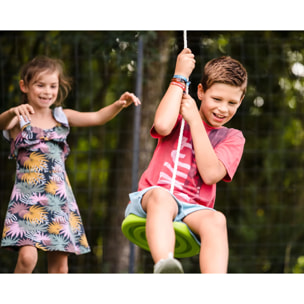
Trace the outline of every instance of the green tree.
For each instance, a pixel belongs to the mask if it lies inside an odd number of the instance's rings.
[[[235,273],[264,273],[303,272],[302,266],[304,230],[302,223],[303,205],[303,150],[304,140],[303,112],[304,76],[303,69],[304,61],[303,32],[237,31],[188,31],[188,45],[196,56],[196,68],[191,76],[190,94],[195,97],[203,66],[209,59],[223,55],[229,55],[241,61],[248,70],[249,78],[247,94],[240,109],[228,126],[243,130],[246,142],[243,158],[232,184],[219,183],[215,208],[224,212],[228,222],[230,250],[229,271]],[[31,32],[1,31],[0,36],[0,112],[19,104],[20,96],[18,84],[20,66],[39,53],[62,59],[65,63],[68,74],[73,77],[73,89],[64,106],[83,111],[93,111],[114,101],[126,90],[134,91],[137,54],[137,45],[139,34],[144,38],[144,70],[141,126],[140,130],[139,177],[150,161],[156,142],[149,135],[156,107],[166,89],[174,71],[176,56],[183,47],[183,32],[87,31],[62,32],[58,31]],[[71,153],[67,161],[68,174],[82,215],[92,252],[86,255],[70,257],[70,271],[82,273],[95,272],[127,272],[129,248],[128,242],[122,235],[120,227],[131,186],[131,173],[134,108],[128,108],[105,126],[85,129],[72,128],[69,138]],[[6,160],[10,149],[2,137],[0,143],[0,194],[2,198],[0,206],[0,221],[2,226],[14,179],[15,162]],[[0,272],[13,272],[17,255],[0,248]],[[153,264],[149,253],[137,249],[136,272],[151,272]],[[199,272],[198,256],[182,260],[186,272]],[[46,255],[41,253],[36,272],[46,272]]]

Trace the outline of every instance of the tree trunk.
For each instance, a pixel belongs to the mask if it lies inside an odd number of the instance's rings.
[[[110,191],[109,200],[107,222],[105,235],[103,245],[103,272],[119,273],[128,271],[130,249],[129,242],[123,235],[121,231],[121,224],[124,217],[124,212],[129,199],[127,194],[131,192],[132,168],[132,152],[133,137],[131,133],[133,122],[133,114],[128,109],[119,115],[123,115],[121,128],[123,128],[124,132],[120,132],[119,147],[111,165],[115,170],[111,169],[112,175],[109,186],[116,191]],[[170,51],[174,36],[174,32],[165,32],[156,32],[154,37],[149,33],[145,33],[144,46],[143,98],[142,96],[141,115],[140,146],[139,165],[139,177],[146,168],[151,158],[155,145],[155,141],[149,136],[149,132],[152,125],[156,108],[164,92],[164,83],[166,78],[167,66],[170,56]],[[123,172],[119,168],[125,168]]]

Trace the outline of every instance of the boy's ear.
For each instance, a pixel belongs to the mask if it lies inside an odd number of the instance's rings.
[[[26,86],[23,80],[20,80],[19,83],[20,88],[23,93],[27,93],[28,91]]]
[[[243,95],[240,100],[240,106],[242,102],[245,96],[246,95]]]
[[[204,91],[204,90],[201,83],[199,85],[198,83],[197,91],[197,95],[199,100],[202,100],[203,97],[205,92]]]

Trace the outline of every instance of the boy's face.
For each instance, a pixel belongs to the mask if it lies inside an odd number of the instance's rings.
[[[215,127],[219,127],[227,123],[235,114],[240,105],[243,98],[242,96],[243,94],[241,88],[225,84],[219,83],[214,83],[205,93],[201,84],[198,85],[198,89],[197,94],[200,101],[201,99],[200,114],[203,120],[204,121],[211,126]]]

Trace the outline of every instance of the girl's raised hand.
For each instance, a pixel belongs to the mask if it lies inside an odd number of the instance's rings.
[[[22,104],[22,105],[15,107],[11,108],[11,113],[13,113],[15,117],[16,116],[17,116],[19,121],[21,120],[21,115],[26,123],[27,122],[31,121],[31,115],[35,113],[33,108],[31,105],[27,104]]]
[[[137,106],[141,104],[140,100],[132,93],[126,92],[122,94],[117,102],[124,108],[130,106],[133,102],[135,106]]]
[[[189,48],[184,48],[180,53],[177,58],[175,70],[175,75],[180,75],[185,77],[188,79],[192,72],[195,66],[195,62],[194,55]]]

